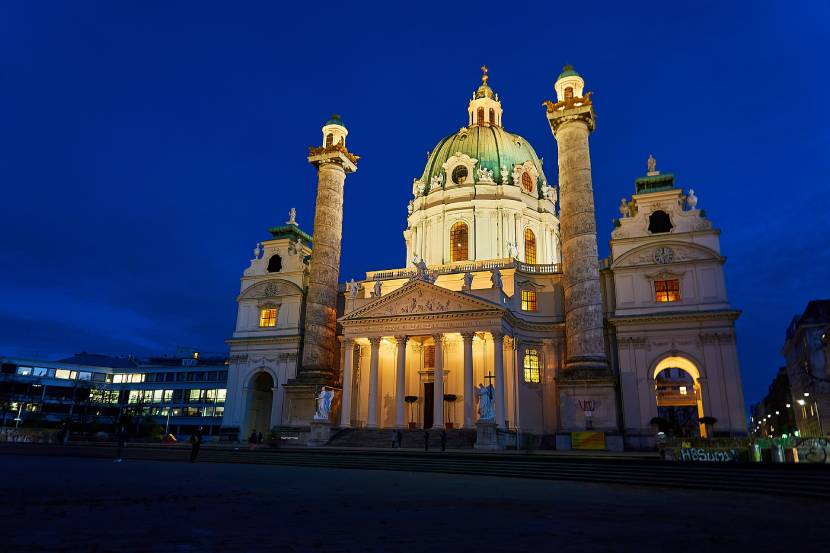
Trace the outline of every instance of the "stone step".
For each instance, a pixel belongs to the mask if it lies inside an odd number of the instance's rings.
[[[334,434],[328,445],[336,447],[392,448],[393,433],[392,429],[341,429]],[[475,442],[476,430],[460,429],[447,429],[446,434],[446,447],[450,449],[473,449]],[[423,449],[425,440],[425,432],[421,430],[402,429],[402,448]],[[441,448],[441,433],[438,429],[429,431],[429,445],[431,449]]]

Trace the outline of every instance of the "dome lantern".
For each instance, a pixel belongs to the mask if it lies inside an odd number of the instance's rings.
[[[345,148],[345,141],[348,131],[342,121],[340,116],[338,114],[334,114],[326,123],[322,128],[323,138],[323,147],[330,147],[342,142]]]
[[[482,66],[482,83],[475,91],[468,107],[468,126],[472,127],[473,125],[486,126],[502,126],[502,108],[497,94],[493,92],[488,83],[489,78],[487,66]]]
[[[584,81],[571,65],[565,65],[554,86],[557,96],[557,101],[562,102],[569,98],[579,98],[583,97]]]

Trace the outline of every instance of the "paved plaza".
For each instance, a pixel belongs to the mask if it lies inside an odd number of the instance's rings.
[[[117,465],[112,460],[3,455],[0,462],[4,482],[0,518],[4,552],[55,551],[289,551],[335,551],[376,552],[413,551],[585,552],[622,551],[774,551],[806,547],[813,550],[830,528],[825,501],[762,495],[441,474],[203,463],[185,463],[129,460]]]

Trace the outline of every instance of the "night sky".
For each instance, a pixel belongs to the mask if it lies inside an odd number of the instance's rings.
[[[362,156],[358,172],[347,178],[341,282],[373,269],[403,267],[406,250],[402,236],[413,177],[421,176],[428,152],[444,136],[466,124],[466,107],[485,63],[503,105],[505,128],[528,139],[542,158],[549,182],[557,182],[556,149],[541,102],[554,96],[552,85],[563,64],[573,63],[592,92],[599,122],[591,146],[601,256],[605,255],[620,198],[632,194],[634,178],[645,174],[647,154],[654,153],[660,171],[676,173],[679,187],[692,188],[721,235],[730,300],[743,314],[738,323],[738,343],[747,403],[760,399],[782,359],[779,354],[788,322],[810,299],[830,297],[830,226],[826,186],[830,172],[830,117],[823,97],[830,86],[827,57],[830,2],[710,2],[611,2],[387,3],[365,8],[361,2],[244,3],[170,2],[4,2],[0,8],[0,182],[3,190],[0,228],[0,355],[55,358],[83,350],[111,354],[172,354],[178,344],[222,353],[234,326],[236,292],[256,242],[268,238],[267,228],[284,222],[292,205],[303,230],[312,231],[316,175],[306,160],[307,146],[321,142],[320,126],[336,111],[349,127],[349,149]]]

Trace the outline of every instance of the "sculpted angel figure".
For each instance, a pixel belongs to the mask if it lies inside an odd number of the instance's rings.
[[[286,224],[296,225],[296,209],[292,207],[289,211],[289,219]]]
[[[325,421],[329,421],[331,407],[335,391],[327,386],[323,386],[316,398],[316,411],[314,416],[314,420]]]
[[[359,289],[359,285],[353,278],[346,283],[350,294],[350,298],[353,299],[357,296]]]
[[[492,421],[495,419],[494,406],[494,389],[492,384],[485,386],[480,383],[475,393],[478,399],[479,405],[478,404],[479,421]]]

